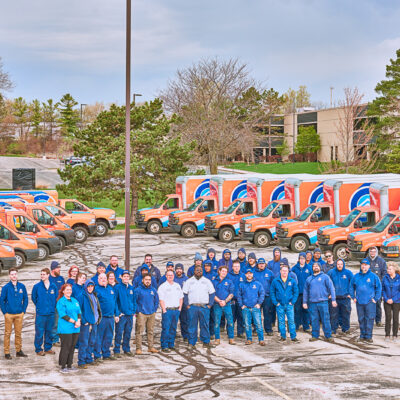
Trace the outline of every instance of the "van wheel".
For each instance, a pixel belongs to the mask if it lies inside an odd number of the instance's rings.
[[[333,251],[335,259],[339,259],[340,258],[344,260],[348,259],[347,246],[345,243],[341,243],[334,246]]]
[[[47,259],[49,255],[49,249],[46,245],[42,244],[38,244],[39,255],[37,260],[42,261]]]
[[[96,221],[96,234],[94,234],[98,237],[103,237],[107,235],[108,231],[108,226],[106,222],[102,221],[98,221],[97,223]]]
[[[186,238],[190,238],[195,237],[197,230],[197,229],[194,224],[191,223],[187,223],[183,225],[181,231],[181,235]]]
[[[63,251],[65,249],[66,245],[66,239],[65,241],[64,237],[60,236],[57,237],[59,238],[61,245],[61,251]]]
[[[162,226],[160,222],[156,220],[150,220],[148,224],[146,229],[148,233],[153,234],[159,234],[162,228]]]
[[[25,256],[22,252],[18,251],[15,251],[16,265],[17,268],[21,268],[24,267],[26,261]]]
[[[235,236],[235,233],[233,229],[229,227],[223,227],[219,232],[218,237],[220,241],[225,242],[232,242]]]
[[[78,243],[82,243],[86,241],[88,237],[88,232],[86,228],[82,226],[76,226],[78,227],[74,227],[76,242]]]
[[[307,251],[310,245],[309,240],[306,238],[302,236],[296,236],[292,239],[290,247],[292,249],[291,250],[298,253]]]
[[[272,239],[270,234],[268,232],[264,231],[259,231],[261,232],[256,232],[254,236],[254,242],[257,246],[262,248],[270,246],[271,240]]]

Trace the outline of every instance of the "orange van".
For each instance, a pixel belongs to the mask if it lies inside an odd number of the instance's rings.
[[[8,270],[11,268],[16,267],[16,261],[14,248],[6,243],[7,242],[0,241],[0,272],[3,270]]]

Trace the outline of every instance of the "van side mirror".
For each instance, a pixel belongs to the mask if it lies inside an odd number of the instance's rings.
[[[39,232],[39,228],[35,225],[33,228],[33,233],[38,233]]]
[[[53,217],[51,217],[50,221],[50,225],[55,225],[56,223],[55,218]]]
[[[276,211],[275,210],[272,214],[272,218],[275,219],[279,218],[280,216],[278,212]]]
[[[388,232],[390,234],[394,234],[394,235],[398,234],[398,229],[396,225],[393,224],[389,227]]]
[[[362,221],[361,220],[357,220],[356,222],[355,220],[354,227],[354,228],[358,229],[363,227]]]
[[[319,220],[317,215],[313,214],[310,219],[311,220],[309,221],[314,223],[319,221],[317,220]]]

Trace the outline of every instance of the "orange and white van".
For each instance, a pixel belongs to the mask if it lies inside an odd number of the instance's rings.
[[[16,260],[14,248],[6,243],[0,240],[0,272],[3,270],[8,270],[11,268],[16,267]]]
[[[385,240],[382,244],[380,248],[381,254],[384,259],[388,261],[395,261],[400,262],[400,235],[397,235]]]

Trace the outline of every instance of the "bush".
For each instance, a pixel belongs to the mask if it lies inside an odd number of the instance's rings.
[[[24,143],[20,142],[11,142],[7,147],[7,153],[12,154],[21,155],[19,154],[24,154],[26,150],[26,147]]]

